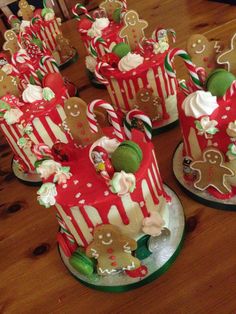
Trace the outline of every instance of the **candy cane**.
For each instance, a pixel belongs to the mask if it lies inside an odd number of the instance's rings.
[[[176,73],[173,68],[172,65],[173,61],[176,56],[180,56],[184,61],[189,73],[193,86],[195,90],[201,90],[203,89],[201,80],[200,79],[198,75],[196,70],[196,66],[192,63],[190,56],[188,55],[186,51],[177,48],[173,48],[175,49],[170,50],[168,54],[166,55],[164,64],[167,74],[172,78],[176,78]]]
[[[38,160],[44,159],[45,157],[49,157],[53,159],[53,157],[51,149],[46,144],[40,143],[38,144],[33,145],[32,150],[33,154],[34,153]]]
[[[96,66],[95,71],[95,75],[100,82],[105,85],[108,85],[109,83],[109,81],[100,73],[101,71],[101,69],[106,69],[111,72],[115,70],[115,69],[111,67],[108,63],[102,62],[98,62],[98,64]]]
[[[231,85],[227,90],[224,96],[223,97],[224,100],[226,101],[231,99],[233,94],[236,92],[236,80],[234,80]]]
[[[56,216],[58,223],[61,228],[61,232],[65,234],[68,240],[73,244],[75,243],[74,237],[73,236],[68,229],[64,221],[58,213],[57,212]]]
[[[59,72],[59,69],[55,59],[52,57],[48,55],[47,56],[43,56],[40,60],[39,64],[40,70],[43,76],[44,75],[48,73],[52,73]]]
[[[106,109],[107,112],[110,117],[110,119],[116,135],[119,141],[125,140],[124,139],[124,138],[119,121],[117,114],[115,112],[114,108],[108,103],[103,100],[99,99],[97,100],[95,100],[90,103],[87,108],[87,116],[90,128],[93,133],[94,133],[98,132],[98,128],[96,123],[96,119],[94,113],[94,108],[102,108]]]
[[[106,48],[104,49],[108,48],[107,45],[106,41],[101,37],[96,37],[92,39],[89,45],[89,50],[91,55],[96,59],[98,55],[98,50],[99,44],[101,44]]]
[[[124,122],[124,130],[126,135],[128,139],[131,139],[132,137],[131,128],[132,130],[132,120],[135,118],[140,120],[143,122],[145,137],[147,142],[152,140],[152,124],[150,118],[141,111],[137,109],[132,109],[134,110],[129,111],[126,116]]]
[[[81,19],[80,15],[77,13],[79,9],[80,10],[81,10],[90,21],[94,22],[96,20],[90,15],[89,14],[87,8],[82,4],[78,3],[72,8],[72,12],[76,20],[80,21]]]
[[[122,11],[127,11],[128,7],[127,9],[127,1],[125,0],[123,0],[121,1],[123,6]]]
[[[196,70],[197,74],[198,74],[201,81],[203,85],[204,85],[204,84],[206,81],[207,75],[206,70],[202,67],[197,67]]]

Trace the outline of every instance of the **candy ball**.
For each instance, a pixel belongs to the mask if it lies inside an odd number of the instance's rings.
[[[128,54],[130,52],[131,52],[130,46],[128,44],[121,42],[114,46],[114,48],[112,50],[113,54],[114,53],[121,58],[122,58]]]
[[[234,80],[235,80],[235,76],[231,73],[223,69],[217,69],[211,73],[210,74],[207,79],[206,86],[208,91],[214,96],[220,97],[224,96],[227,90],[231,85]]]

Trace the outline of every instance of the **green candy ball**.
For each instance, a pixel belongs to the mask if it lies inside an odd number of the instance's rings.
[[[122,58],[128,54],[130,52],[131,52],[130,46],[128,44],[121,42],[114,46],[114,48],[112,50],[113,54],[114,52],[118,57]]]
[[[213,96],[222,97],[224,96],[227,90],[231,85],[234,80],[235,80],[235,76],[231,73],[223,69],[217,69],[211,73],[208,78],[206,84],[207,89]]]

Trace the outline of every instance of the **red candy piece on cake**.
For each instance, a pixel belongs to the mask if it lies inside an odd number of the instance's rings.
[[[85,18],[83,19],[82,19],[78,22],[77,26],[77,30],[79,31],[83,30],[87,30],[91,28],[92,22],[93,21],[88,20],[90,19]]]
[[[48,73],[43,79],[43,87],[47,87],[51,88],[51,89],[56,95],[64,86],[64,82],[62,77],[60,73]]]
[[[114,53],[109,53],[105,54],[102,58],[102,62],[108,63],[110,65],[115,68],[118,67],[118,62],[119,64],[120,58]]]

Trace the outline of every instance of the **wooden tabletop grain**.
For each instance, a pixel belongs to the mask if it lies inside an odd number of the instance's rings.
[[[83,286],[70,275],[62,263],[58,254],[56,242],[57,224],[54,210],[41,207],[36,200],[37,188],[23,185],[13,175],[11,169],[11,151],[2,136],[0,143],[0,280],[0,313],[149,313],[182,313],[212,313],[216,314],[236,313],[236,212],[227,212],[206,207],[192,200],[181,191],[174,179],[171,164],[172,154],[181,137],[179,127],[158,136],[153,139],[163,179],[178,195],[182,202],[186,217],[186,236],[183,248],[174,264],[166,273],[152,283],[138,289],[121,294],[111,294],[95,291]],[[177,41],[176,46],[184,48],[186,39],[192,33],[203,33],[210,39],[222,40],[226,45],[229,38],[236,30],[236,7],[217,2],[201,0],[129,0],[129,7],[139,11],[143,19],[149,21],[149,34],[157,25],[175,29],[177,33]],[[96,89],[91,86],[85,73],[84,58],[85,52],[76,29],[76,21],[69,21],[63,24],[64,33],[79,51],[80,57],[78,63],[70,66],[62,72],[80,87],[80,96],[87,102],[97,98],[110,99],[105,91]],[[177,69],[179,76],[185,75],[181,61]],[[92,1],[91,8],[97,6]]]

